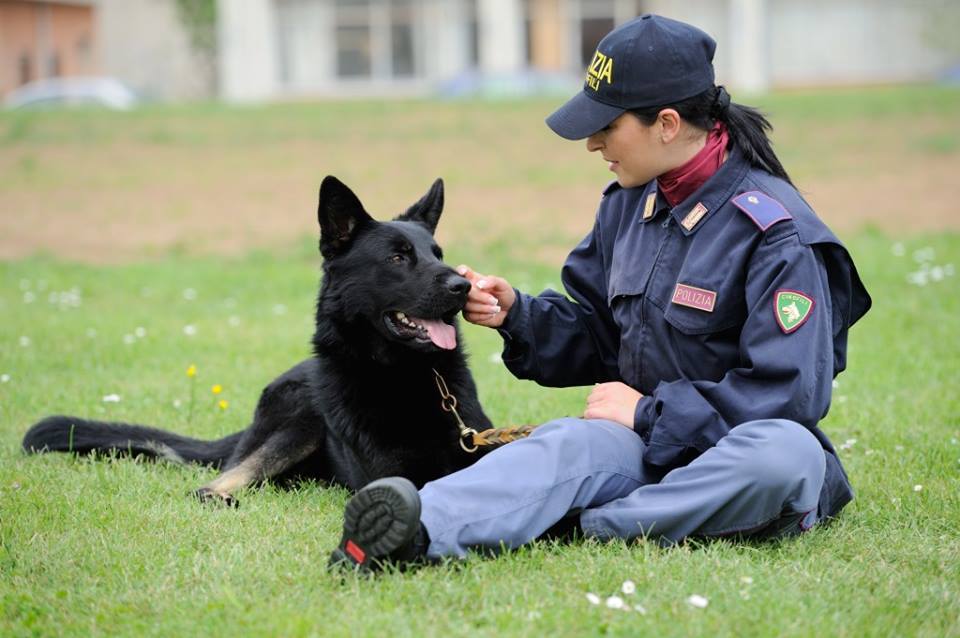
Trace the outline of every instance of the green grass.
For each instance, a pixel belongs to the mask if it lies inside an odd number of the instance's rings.
[[[721,543],[664,550],[645,544],[583,542],[570,547],[542,543],[502,558],[342,582],[323,572],[324,560],[337,539],[345,491],[310,484],[291,492],[267,487],[244,492],[237,512],[200,506],[185,495],[211,475],[205,470],[126,460],[93,461],[62,456],[24,457],[17,446],[28,423],[51,411],[144,422],[213,438],[246,424],[261,386],[307,353],[317,258],[169,259],[145,265],[94,267],[37,259],[3,265],[0,277],[2,373],[11,377],[0,385],[0,593],[3,635],[116,634],[379,635],[387,628],[399,635],[695,635],[700,634],[803,635],[813,626],[834,635],[959,635],[960,497],[956,488],[960,465],[960,405],[955,388],[958,367],[956,275],[921,287],[907,283],[917,249],[934,248],[933,265],[960,264],[960,236],[918,237],[903,242],[905,255],[893,256],[891,240],[866,232],[849,243],[877,305],[852,334],[850,371],[840,376],[833,409],[824,426],[838,444],[857,439],[843,455],[859,495],[836,524],[798,539],[764,545]],[[483,399],[492,417],[501,424],[536,421],[579,412],[585,390],[554,391],[511,380],[501,365],[489,360],[499,347],[493,331],[467,326],[465,334]],[[589,605],[584,593],[613,594],[627,578],[639,585],[634,598],[648,614],[618,612]],[[532,279],[549,275],[543,267],[494,260],[498,271]],[[54,292],[79,289],[80,306],[50,302]],[[198,366],[192,422],[188,420],[191,362]],[[221,412],[209,387],[222,383],[229,408]],[[694,592],[710,599],[706,610],[693,609],[684,602]],[[454,257],[476,262],[482,256],[454,251]],[[103,403],[104,395],[120,394],[120,403]]]
[[[45,414],[62,413],[153,424],[201,437],[214,437],[245,427],[263,385],[307,354],[319,267],[314,238],[305,238],[284,252],[263,250],[232,258],[173,253],[134,263],[98,267],[38,256],[0,265],[0,635],[543,636],[724,636],[960,636],[960,396],[960,303],[957,272],[922,286],[909,282],[921,268],[960,266],[960,235],[949,232],[898,238],[867,229],[843,235],[876,305],[851,332],[849,370],[840,376],[824,429],[839,446],[858,495],[836,523],[795,539],[765,544],[720,542],[663,549],[648,543],[536,543],[515,553],[367,579],[331,577],[323,567],[338,537],[346,491],[307,483],[294,491],[266,487],[242,491],[238,511],[200,506],[186,494],[213,475],[203,469],[122,459],[91,460],[60,455],[24,457],[18,445],[27,426]],[[206,106],[151,110],[119,116],[94,113],[0,115],[0,160],[5,148],[21,171],[34,174],[38,202],[50,178],[39,157],[55,145],[101,148],[121,139],[151,149],[154,145],[221,150],[227,162],[238,144],[250,155],[270,146],[271,135],[356,136],[365,122],[371,135],[391,135],[383,115],[455,140],[489,132],[487,118],[538,123],[545,102],[448,105],[293,105],[245,110]],[[463,331],[484,406],[500,424],[535,422],[581,411],[587,389],[553,390],[514,380],[493,357],[500,349],[495,332],[467,325]],[[907,126],[917,104],[928,116],[957,111],[957,94],[933,88],[865,93],[773,96],[766,104],[785,114],[787,131],[872,112],[879,127]],[[445,249],[450,263],[468,262],[532,291],[559,281],[558,262],[534,251],[541,241],[572,247],[576,237],[559,227],[537,236],[451,234]],[[537,182],[496,167],[483,178],[521,188],[547,188],[566,179],[572,165],[543,165]],[[628,578],[638,585],[627,601],[644,606],[645,614],[592,606],[585,594],[613,595]],[[956,158],[955,130],[944,129],[913,150]],[[705,610],[686,604],[693,593],[710,600]],[[199,369],[192,382],[184,372],[191,363]],[[469,159],[456,169],[468,173]]]

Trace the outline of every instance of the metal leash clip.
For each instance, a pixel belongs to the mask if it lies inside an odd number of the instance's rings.
[[[464,423],[457,410],[457,400],[455,396],[450,393],[444,379],[436,369],[433,369],[436,384],[441,397],[441,406],[444,411],[451,412],[455,417],[457,421],[459,430],[459,442],[461,447],[465,452],[472,453],[476,452],[478,447],[474,442],[474,437],[478,432],[474,429],[469,427]],[[466,444],[468,440],[472,445]]]

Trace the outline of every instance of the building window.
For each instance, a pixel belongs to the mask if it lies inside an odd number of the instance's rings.
[[[19,57],[18,66],[19,84],[26,84],[32,80],[31,65],[30,57],[28,53],[24,53]]]
[[[335,18],[336,26],[337,75],[341,77],[369,77],[372,73],[372,61],[373,57],[370,22],[370,0],[337,0]]]
[[[371,43],[369,26],[353,25],[338,25],[336,31],[337,61],[337,75],[343,77],[363,77],[370,76],[372,67],[371,60]]]
[[[413,23],[414,19],[413,10],[410,0],[393,0],[391,7],[391,14],[390,19],[391,61],[392,73],[394,77],[412,77],[415,72]]]
[[[61,60],[58,52],[52,52],[47,59],[47,77],[57,77],[61,75]]]
[[[615,0],[581,0],[579,23],[580,49],[580,64],[585,67],[591,62],[597,46],[601,39],[615,27],[616,4]]]
[[[613,17],[603,17],[591,18],[585,17],[581,19],[580,27],[581,39],[581,64],[585,67],[590,63],[596,50],[597,46],[602,38],[614,28],[614,21]]]

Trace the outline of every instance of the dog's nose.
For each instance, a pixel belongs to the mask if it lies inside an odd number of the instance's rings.
[[[459,296],[463,295],[464,296],[468,293],[471,287],[471,283],[466,279],[458,275],[453,275],[448,279],[447,284],[448,290],[452,293]]]

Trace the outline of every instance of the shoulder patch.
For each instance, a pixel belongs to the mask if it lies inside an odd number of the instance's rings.
[[[774,312],[777,323],[785,334],[789,334],[795,331],[810,318],[815,302],[813,298],[799,291],[786,289],[780,289],[775,292],[774,299]]]
[[[792,219],[792,215],[786,210],[780,202],[759,191],[749,191],[737,196],[731,200],[733,204],[748,216],[757,226],[761,231],[765,231],[778,222]]]
[[[617,189],[620,188],[619,182],[617,180],[613,180],[606,186],[602,192],[602,195],[605,196]]]

